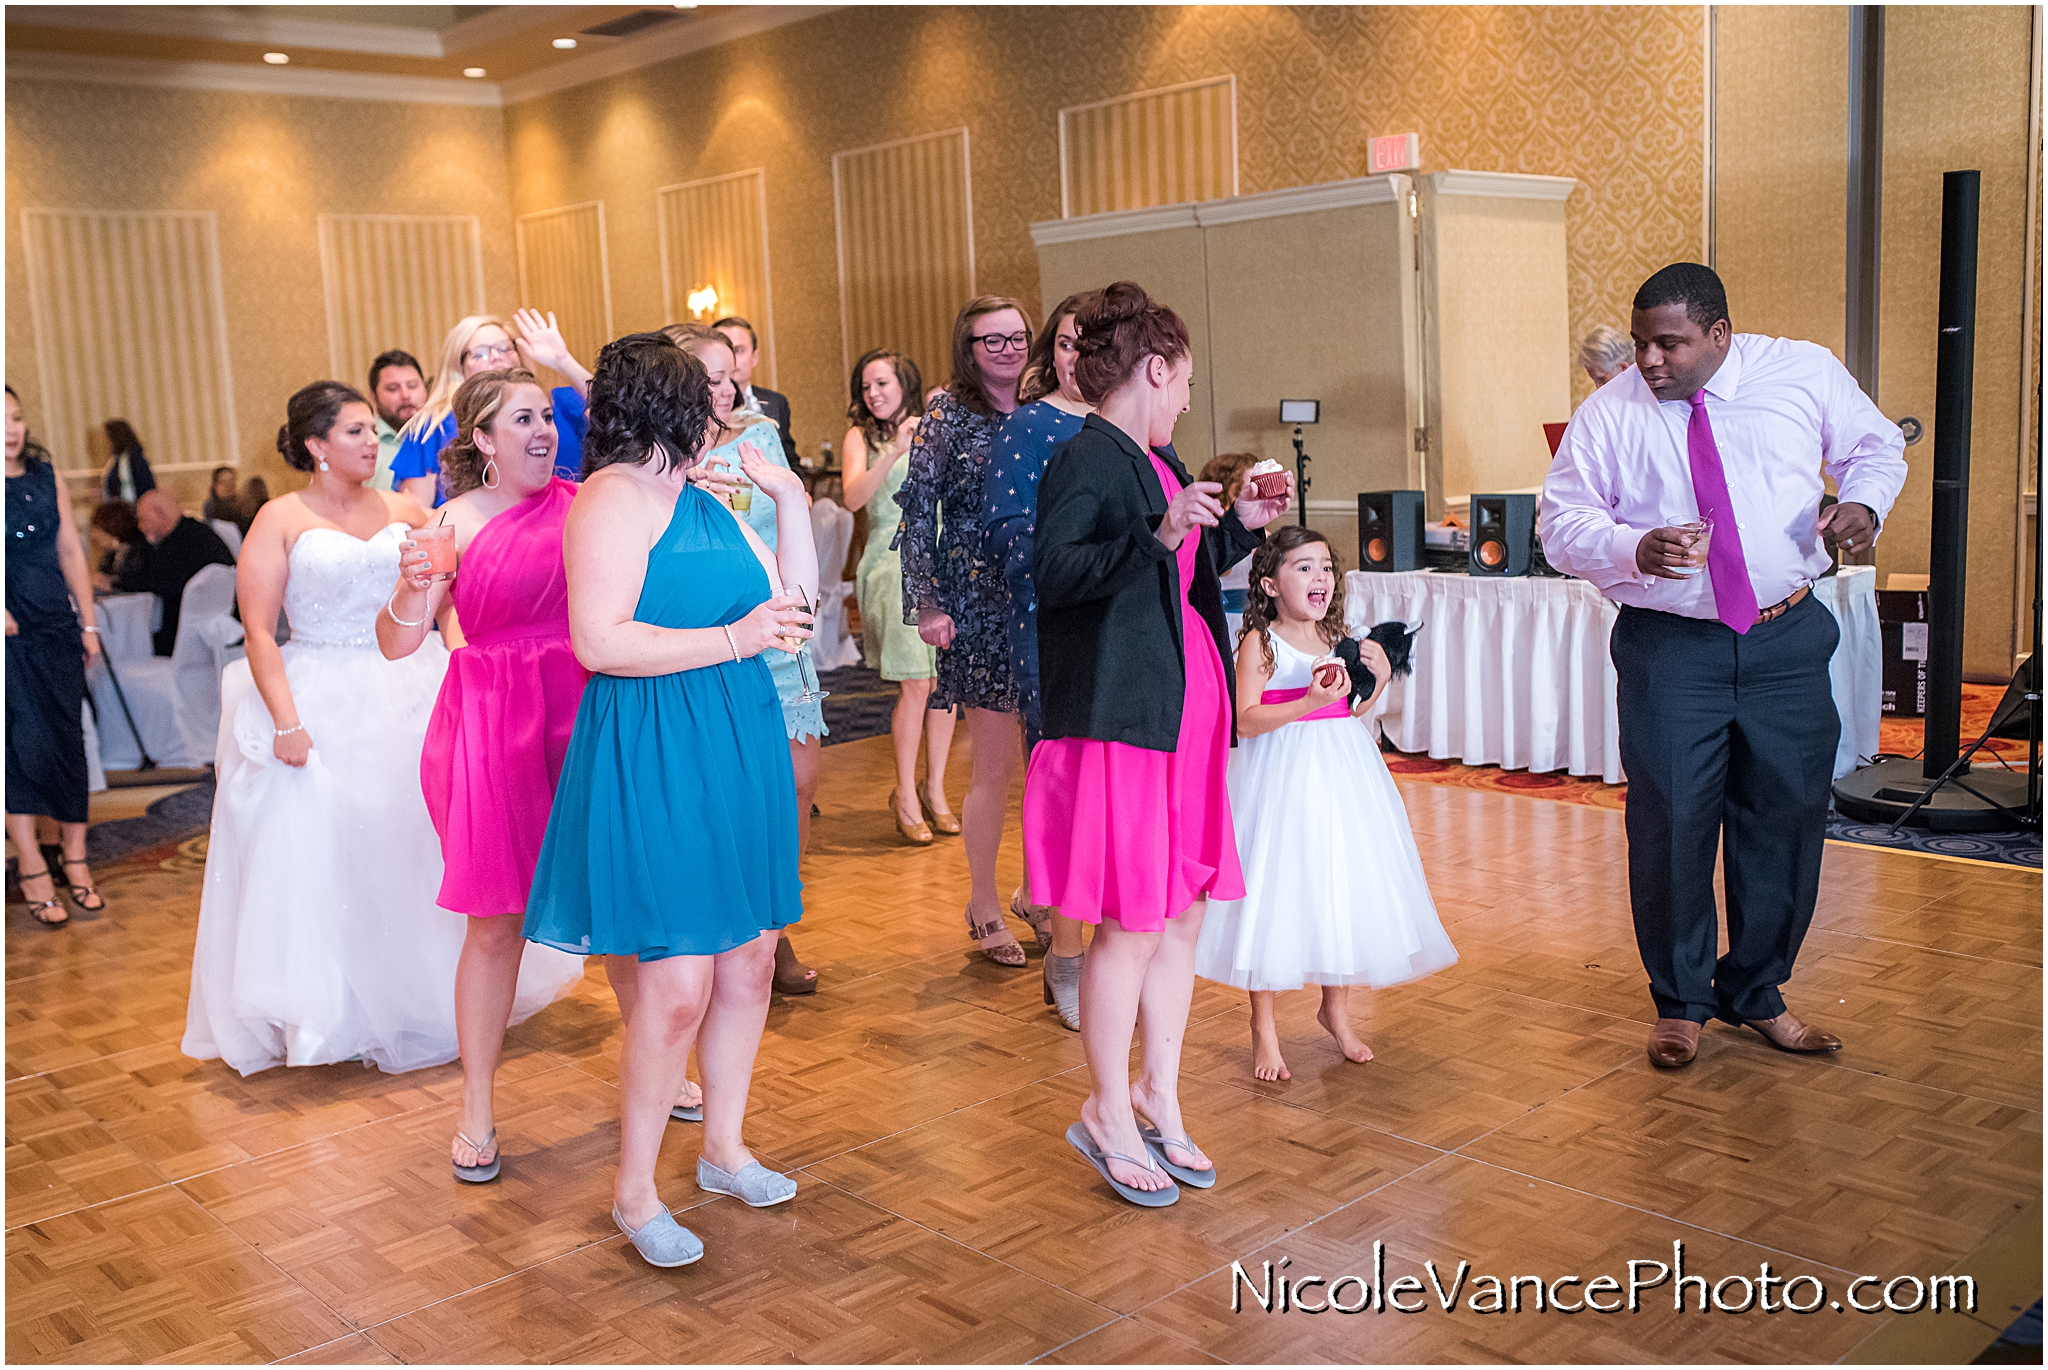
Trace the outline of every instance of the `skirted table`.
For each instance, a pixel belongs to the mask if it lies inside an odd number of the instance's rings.
[[[1399,750],[1474,765],[1599,777],[1610,784],[1624,781],[1618,741],[1617,678],[1607,647],[1618,610],[1589,583],[1578,579],[1478,577],[1430,572],[1353,573],[1346,574],[1347,624],[1355,634],[1389,619],[1425,624],[1414,643],[1412,675],[1395,681],[1379,718],[1383,732]],[[1838,777],[1876,753],[1879,745],[1881,652],[1874,567],[1851,567],[1815,583],[1814,592],[1840,624],[1841,639],[1830,666],[1834,700],[1843,725],[1833,773]]]

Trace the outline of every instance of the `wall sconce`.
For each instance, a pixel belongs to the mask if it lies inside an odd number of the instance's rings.
[[[700,320],[712,315],[717,308],[719,298],[714,286],[706,286],[688,293],[686,303],[693,317]]]

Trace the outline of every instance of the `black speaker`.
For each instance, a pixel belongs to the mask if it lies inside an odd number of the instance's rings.
[[[1470,500],[1470,537],[1469,570],[1474,575],[1522,577],[1530,573],[1535,520],[1536,495],[1530,494],[1474,494]]]
[[[1412,490],[1362,492],[1358,497],[1359,569],[1378,572],[1412,571],[1423,568],[1424,533],[1423,492]]]

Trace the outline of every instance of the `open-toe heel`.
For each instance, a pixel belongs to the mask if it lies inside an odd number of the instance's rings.
[[[1052,943],[1052,925],[1053,909],[1049,906],[1029,903],[1025,900],[1023,887],[1019,886],[1013,893],[1010,908],[1012,914],[1031,927],[1036,943],[1042,951],[1050,951]]]
[[[105,908],[104,900],[90,883],[83,885],[71,883],[67,873],[66,881],[72,901],[82,910],[90,912],[98,912]],[[84,859],[74,860],[65,858],[60,862],[68,870],[74,867],[83,867],[89,869],[89,862]]]
[[[906,823],[902,818],[898,805],[899,791],[892,790],[889,799],[889,812],[901,838],[907,844],[917,846],[930,846],[934,840],[931,828],[921,817],[915,824]]]
[[[31,917],[40,924],[48,928],[60,928],[68,925],[69,917],[55,896],[55,884],[52,880],[52,897],[46,900],[38,901],[30,899],[26,893],[25,886],[28,881],[51,877],[51,872],[47,867],[39,872],[17,872],[17,882],[22,888],[23,898]],[[52,912],[60,915],[52,918]]]
[[[992,947],[977,945],[977,950],[992,963],[1007,968],[1023,968],[1028,963],[1022,946],[1013,937],[1008,941]],[[970,907],[966,913],[970,936],[978,944],[984,939],[1008,931],[1000,915],[986,924],[976,924]]]

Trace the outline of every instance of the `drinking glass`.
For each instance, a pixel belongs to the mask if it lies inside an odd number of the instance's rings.
[[[1674,525],[1674,531],[1691,536],[1691,541],[1682,564],[1687,575],[1697,574],[1706,567],[1713,525],[1711,520],[1703,518],[1693,522]]]
[[[417,549],[427,552],[429,559],[429,572],[434,579],[447,579],[456,573],[458,559],[453,526],[444,522],[432,526],[413,529],[411,540]]]
[[[794,701],[800,703],[811,703],[821,701],[829,696],[830,692],[822,689],[812,661],[811,643],[815,639],[806,639],[799,643],[795,653],[798,658],[805,690]],[[822,595],[810,595],[799,585],[796,590],[804,600],[814,628],[822,605]]]

